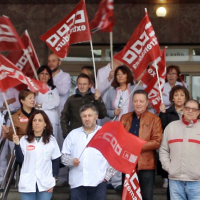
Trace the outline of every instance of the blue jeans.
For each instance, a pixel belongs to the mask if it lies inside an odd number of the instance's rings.
[[[87,199],[94,200],[106,200],[106,192],[107,182],[103,182],[101,183],[95,187],[87,186],[81,186],[76,188],[72,188],[71,191],[71,200],[89,200]]]
[[[41,192],[40,193],[36,184],[36,192],[24,193],[21,192],[20,195],[21,193],[21,200],[50,200],[52,196],[53,193],[49,193],[45,191]]]
[[[169,180],[170,198],[172,200],[200,200],[200,181],[183,181]]]

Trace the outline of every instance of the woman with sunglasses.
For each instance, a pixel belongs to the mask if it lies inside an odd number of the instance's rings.
[[[119,121],[122,115],[132,111],[134,110],[132,100],[133,95],[130,96],[130,94],[134,88],[137,90],[144,89],[143,87],[139,85],[138,85],[136,89],[133,80],[133,75],[131,71],[127,66],[123,65],[116,68],[114,75],[114,79],[111,85],[113,87],[109,90],[105,104],[106,106],[107,112],[107,116],[111,119],[113,119],[116,115],[116,120],[118,120]]]
[[[163,129],[164,130],[168,124],[174,121],[181,119],[183,114],[183,110],[185,102],[189,100],[189,94],[188,90],[184,87],[180,85],[175,85],[171,90],[169,96],[169,100],[172,104],[167,110],[166,107],[164,103],[163,102],[160,106],[160,112],[159,116],[161,120]],[[169,193],[168,182],[168,173],[161,168],[160,161],[158,164],[158,174],[160,174],[164,180],[164,181],[163,187],[168,189],[167,194],[168,200],[170,199]]]

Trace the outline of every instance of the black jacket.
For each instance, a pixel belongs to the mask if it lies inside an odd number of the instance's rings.
[[[178,113],[177,113],[174,105],[170,106],[167,110],[166,108],[166,113],[164,113],[160,112],[159,116],[161,120],[163,129],[164,130],[168,124],[174,121],[179,120],[179,116]]]
[[[79,111],[80,109],[83,105],[91,103],[96,106],[97,110],[99,111],[99,115],[98,117],[99,119],[103,119],[106,115],[106,109],[104,103],[101,98],[99,100],[95,100],[94,95],[89,89],[88,93],[83,96],[82,96],[78,90],[77,89],[76,93],[68,98],[64,106],[64,108],[62,112],[61,113],[61,127],[63,132],[63,136],[64,138],[67,136],[69,132],[76,128],[78,128],[82,126],[82,123]]]

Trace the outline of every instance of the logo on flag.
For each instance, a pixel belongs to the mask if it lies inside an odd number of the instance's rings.
[[[81,0],[79,4],[71,11],[69,15],[68,15],[57,24],[45,33],[44,35],[40,36],[40,39],[44,41],[49,47],[59,58],[63,58],[67,56],[69,47],[70,43],[71,44],[88,41],[90,41],[91,36],[90,35],[90,30],[89,26],[87,13],[85,4],[84,0]]]
[[[35,80],[30,78],[26,76],[12,63],[2,55],[0,53],[0,85],[2,92],[12,87],[14,87],[22,83],[26,84],[30,89],[31,91],[36,92],[38,91],[44,94],[49,90],[47,86],[43,83],[40,81]]]
[[[147,141],[142,140],[134,135],[127,132],[126,131],[121,122],[117,121],[113,122],[109,122],[103,125],[102,127],[95,135],[88,144],[87,147],[92,147],[98,149],[103,155],[107,160],[111,166],[117,170],[122,172],[125,173],[131,173],[132,171],[135,167],[137,163],[142,147],[146,142]]]
[[[151,62],[161,55],[160,50],[159,44],[156,37],[153,27],[149,19],[147,11],[145,15],[145,16],[136,29],[132,35],[129,41],[122,51],[115,55],[114,58],[124,63],[134,72],[134,76],[135,80],[139,77],[148,65]]]
[[[138,178],[136,171],[135,170],[130,174],[126,174],[126,175],[124,183],[122,198],[122,200],[142,200],[141,192]]]
[[[94,18],[90,24],[90,27],[92,31],[92,33],[94,33],[98,31],[112,32],[112,30],[114,23],[114,14],[113,10],[114,8],[113,4],[113,0],[102,0],[100,4],[99,5],[98,11],[96,13]]]
[[[26,55],[25,54],[24,50],[17,50],[15,51],[10,51],[8,55],[7,54],[7,59],[8,59],[17,67],[23,72],[23,74],[31,78],[34,78],[34,73]],[[23,43],[24,44],[28,54],[29,54],[32,61],[36,70],[40,67],[40,64],[35,51],[32,43],[27,30],[26,30],[21,37],[21,39]],[[28,87],[23,84],[21,84],[15,87],[19,91],[26,88]]]
[[[158,65],[158,72],[161,89],[161,91],[163,91],[165,82],[166,72],[166,63],[165,59],[166,49],[164,49],[160,58],[159,56],[152,65],[147,71],[144,75],[141,80],[147,87],[146,86],[145,90],[148,94],[148,97],[149,101],[153,107],[154,107],[158,114],[161,101],[158,82],[156,74],[156,68]],[[156,62],[156,66],[155,64]]]
[[[0,17],[0,51],[5,51],[14,50],[23,49],[25,48],[19,36],[11,22],[8,17],[4,16],[5,17]]]

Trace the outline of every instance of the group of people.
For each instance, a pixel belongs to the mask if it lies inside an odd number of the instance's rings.
[[[61,61],[54,53],[48,56],[48,64],[40,67],[37,72],[39,80],[46,84],[49,89],[47,93],[34,93],[27,89],[18,92],[14,87],[5,92],[10,111],[16,111],[12,117],[17,136],[14,132],[9,119],[4,118],[4,124],[0,136],[8,138],[0,157],[0,180],[2,182],[6,167],[8,148],[15,149],[17,161],[22,164],[19,183],[18,187],[22,200],[36,199],[46,200],[51,199],[54,186],[61,186],[68,180],[70,187],[70,200],[101,200],[106,199],[106,190],[107,186],[122,190],[124,175],[112,168],[104,157],[98,150],[91,148],[85,148],[91,139],[106,121],[116,120],[121,121],[127,131],[146,141],[142,149],[137,166],[137,171],[143,200],[153,200],[153,193],[156,165],[155,151],[159,149],[160,160],[165,174],[164,178],[169,178],[169,186],[168,199],[198,199],[199,195],[197,187],[199,179],[198,168],[200,161],[197,156],[200,142],[198,133],[199,123],[197,119],[199,112],[198,102],[190,99],[186,84],[179,82],[180,67],[172,66],[167,67],[167,75],[163,93],[164,102],[160,105],[160,112],[157,116],[148,101],[148,95],[145,91],[143,86],[136,84],[133,73],[128,67],[113,59],[113,69],[110,64],[98,70],[96,84],[94,80],[93,67],[84,66],[77,80],[77,85],[72,95],[69,96],[71,81],[70,75],[59,68]],[[6,112],[5,102],[0,96],[2,115]],[[115,54],[122,49],[116,49]],[[61,168],[61,162],[65,167]],[[68,168],[69,170],[69,181],[68,178]],[[134,93],[130,95],[133,89]]]

